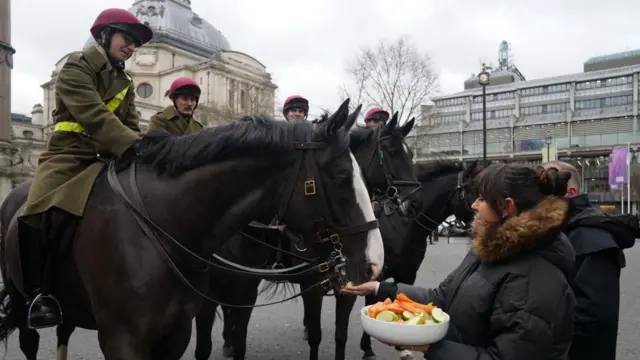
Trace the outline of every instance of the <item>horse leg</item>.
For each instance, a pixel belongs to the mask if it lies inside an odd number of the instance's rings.
[[[336,294],[336,310],[335,333],[335,360],[345,360],[346,356],[346,347],[348,335],[348,330],[350,315],[356,300],[356,296]]]
[[[376,356],[372,348],[370,336],[367,333],[363,332],[360,343],[360,349],[364,352],[363,359],[366,360],[375,360]],[[365,305],[371,305],[375,303],[375,298],[372,296],[365,296]]]
[[[131,333],[131,329],[121,327],[119,328],[115,327],[113,328],[106,328],[98,329],[98,341],[105,360],[148,360],[155,359],[150,356],[150,346],[140,341],[142,337]],[[188,331],[190,336],[191,329],[190,325]]]
[[[168,333],[159,340],[153,348],[149,359],[158,360],[178,360],[182,359],[190,341],[192,329],[192,317],[184,314],[183,317],[170,329]]]
[[[195,360],[208,360],[212,351],[212,338],[211,340],[212,329],[215,319],[215,313],[217,305],[207,301],[203,303],[203,304],[195,319],[196,321],[196,339]]]
[[[233,345],[233,360],[244,360],[246,353],[246,347],[247,333],[248,327],[252,313],[253,308],[238,308],[233,310],[234,312],[234,323],[232,343]]]
[[[303,339],[304,341],[308,341],[308,331],[307,326],[306,315],[303,315]]]
[[[319,287],[303,294],[304,313],[307,320],[308,336],[308,343],[310,347],[310,360],[318,360],[319,352],[319,346],[322,339],[321,318],[322,304],[324,296],[323,288]],[[302,285],[301,283],[301,292],[308,288],[308,284]]]
[[[36,329],[30,329],[27,325],[25,320],[24,323],[19,326],[19,345],[21,350],[25,356],[27,360],[37,360],[37,352],[38,352],[40,336]]]
[[[237,309],[229,308],[222,306],[223,312],[223,338],[224,342],[223,347],[223,356],[229,358],[233,357],[236,349],[233,347],[235,335],[234,330],[236,326],[236,313]]]
[[[75,331],[75,326],[66,324],[68,323],[63,323],[56,327],[57,341],[57,360],[67,360],[67,353],[69,341],[71,334]]]

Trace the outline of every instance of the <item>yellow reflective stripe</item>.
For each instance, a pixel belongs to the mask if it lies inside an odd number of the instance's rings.
[[[115,111],[122,102],[124,99],[130,87],[130,85],[129,85],[119,93],[105,105],[111,112]]]
[[[56,123],[54,129],[56,131],[74,132],[79,133],[84,135],[88,135],[88,133],[86,129],[80,124],[76,122],[68,121],[62,121]]]
[[[71,121],[62,121],[56,123],[54,127],[54,131],[76,132],[85,135],[89,135],[85,127],[79,123]],[[105,105],[113,113],[120,105],[124,99],[131,85],[131,84],[124,89],[120,92]],[[127,74],[125,74],[128,80],[131,81],[131,77]]]

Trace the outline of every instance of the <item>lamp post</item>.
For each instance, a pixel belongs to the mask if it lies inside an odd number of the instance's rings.
[[[481,72],[478,76],[479,83],[482,87],[482,107],[483,111],[482,120],[483,147],[483,162],[485,166],[487,163],[487,151],[486,122],[487,118],[486,107],[486,86],[490,84],[490,73],[487,71],[491,68],[483,64],[483,68]]]
[[[550,133],[548,133],[545,138],[545,142],[547,150],[547,162],[551,161],[550,160],[550,146],[552,143],[552,137]]]

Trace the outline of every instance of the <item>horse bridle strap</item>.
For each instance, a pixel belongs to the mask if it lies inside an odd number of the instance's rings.
[[[323,142],[295,142],[294,149],[303,151],[296,159],[293,170],[286,187],[279,212],[276,216],[274,223],[277,226],[285,215],[296,185],[296,181],[304,165],[305,172],[304,191],[304,195],[314,203],[310,206],[316,230],[316,240],[320,243],[330,242],[331,244],[336,245],[340,243],[342,237],[346,237],[373,230],[378,228],[378,220],[373,220],[361,224],[348,227],[339,227],[331,225],[332,216],[328,198],[324,199],[324,204],[321,196],[325,195],[320,177],[319,170],[313,155],[313,151],[326,148],[327,144]]]
[[[206,266],[201,271],[207,271],[210,266],[226,272],[243,275],[248,277],[278,279],[302,279],[312,274],[326,272],[325,268],[334,265],[328,263],[317,264],[303,263],[286,269],[259,269],[249,268],[233,263],[214,254],[213,258],[229,266],[227,267],[203,258],[183,245],[150,219],[148,213],[139,193],[136,180],[136,172],[137,162],[132,162],[130,172],[130,182],[133,198],[137,204],[133,204],[120,184],[115,171],[114,163],[110,161],[107,174],[108,181],[115,193],[132,212],[137,222],[145,234],[159,249],[163,254],[169,265],[179,278],[193,288],[171,257],[168,251],[163,245],[156,232],[160,233],[174,245],[191,257],[197,264]],[[154,227],[153,231],[149,226]]]
[[[468,202],[465,192],[465,186],[468,184],[464,182],[464,171],[460,171],[457,175],[457,184],[455,189],[451,195],[449,199],[458,193],[458,201],[463,200],[467,208],[467,210],[471,210],[471,206]],[[415,220],[417,224],[423,228],[428,231],[432,231],[437,230],[437,228],[440,224],[432,219],[421,211],[418,215]],[[419,220],[420,218],[424,218],[430,222],[435,225],[436,229],[431,229],[431,227],[423,224]],[[450,224],[446,219],[442,221],[450,226],[458,226],[455,224]],[[458,202],[456,202],[456,207],[457,209]]]

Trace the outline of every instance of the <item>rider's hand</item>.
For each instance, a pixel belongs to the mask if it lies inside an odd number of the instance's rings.
[[[379,281],[372,281],[368,282],[355,286],[351,286],[340,289],[343,294],[358,295],[363,296],[372,295],[376,295],[379,284]]]

